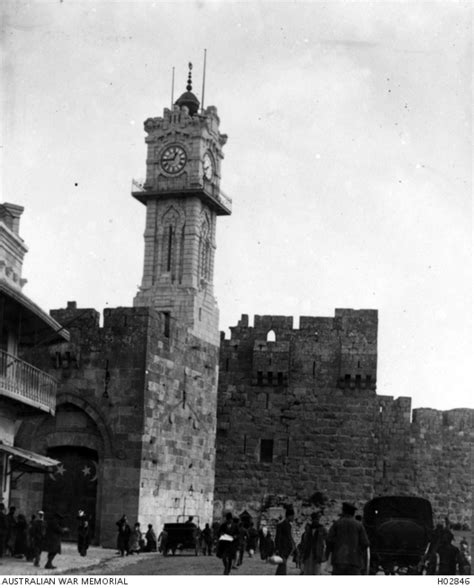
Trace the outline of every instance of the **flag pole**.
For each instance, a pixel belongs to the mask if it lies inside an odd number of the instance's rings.
[[[202,113],[204,110],[204,103],[205,87],[206,67],[206,63],[207,49],[204,49],[204,58],[203,75],[202,90],[201,103],[201,107]]]
[[[172,75],[171,94],[171,109],[173,109],[174,99],[174,84],[175,72],[175,68],[173,65],[172,70]]]

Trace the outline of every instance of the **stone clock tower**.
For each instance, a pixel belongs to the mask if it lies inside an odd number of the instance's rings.
[[[220,133],[217,109],[212,105],[201,111],[199,101],[192,92],[191,68],[186,91],[175,103],[171,110],[165,107],[163,117],[147,119],[144,124],[148,149],[146,180],[142,185],[134,184],[133,196],[147,206],[144,265],[142,284],[134,300],[134,306],[148,306],[164,313],[169,320],[175,320],[186,326],[192,334],[214,345],[219,345],[218,311],[213,291],[216,216],[231,214],[231,201],[220,191],[222,149],[228,137]]]

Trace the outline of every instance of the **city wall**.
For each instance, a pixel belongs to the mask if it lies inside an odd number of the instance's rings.
[[[96,537],[103,545],[114,546],[116,539],[116,522],[124,512],[132,523],[153,524],[156,529],[180,516],[197,514],[211,521],[214,483],[214,453],[218,348],[191,335],[168,316],[145,307],[105,309],[103,327],[99,327],[99,313],[92,309],[77,309],[73,302],[67,308],[50,313],[72,334],[70,343],[48,348],[40,347],[30,352],[28,359],[60,380],[56,416],[28,420],[18,434],[18,444],[46,454],[58,447],[84,448],[97,453],[98,479],[95,507]],[[44,477],[39,474],[20,478],[12,495],[12,502],[22,511],[29,513],[44,505]]]
[[[336,309],[334,317],[301,317],[299,329],[293,329],[293,317],[256,316],[251,327],[246,314],[232,330],[229,340],[222,333],[218,403],[215,518],[228,508],[238,512],[247,511],[256,519],[276,522],[285,504],[293,504],[302,521],[322,498],[325,502],[327,523],[337,517],[342,500],[352,501],[361,509],[366,501],[379,494],[412,494],[426,497],[431,501],[436,519],[448,517],[457,527],[469,526],[471,521],[472,474],[470,467],[470,454],[473,443],[473,410],[459,409],[444,412],[431,409],[411,409],[411,398],[380,396],[376,394],[377,334],[377,312]]]

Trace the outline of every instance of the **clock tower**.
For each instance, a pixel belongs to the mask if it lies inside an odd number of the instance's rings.
[[[186,90],[173,105],[172,109],[165,108],[162,117],[147,119],[144,124],[147,148],[146,179],[143,183],[134,182],[132,195],[147,207],[146,217],[144,266],[142,283],[134,300],[134,306],[148,306],[162,312],[171,320],[176,320],[183,324],[196,336],[214,345],[219,345],[218,311],[213,289],[216,222],[217,215],[231,215],[231,201],[220,190],[222,151],[228,137],[220,133],[218,111],[213,105],[201,110],[199,101],[192,91],[191,63]]]

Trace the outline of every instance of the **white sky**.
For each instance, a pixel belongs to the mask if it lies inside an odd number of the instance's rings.
[[[221,187],[233,200],[233,215],[218,219],[215,289],[221,311],[221,330],[236,324],[241,314],[333,316],[335,307],[379,309],[379,394],[412,396],[414,405],[438,408],[473,407],[471,329],[472,64],[471,59],[472,16],[470,2],[260,2],[82,2],[74,0],[25,2],[18,0],[1,4],[4,57],[2,67],[3,180],[1,200],[25,206],[20,232],[30,249],[24,265],[25,293],[46,309],[65,307],[67,300],[76,300],[79,307],[131,306],[142,274],[145,207],[130,196],[131,178],[145,177],[144,119],[160,115],[170,102],[172,65],[176,67],[176,98],[185,88],[188,60],[194,63],[194,90],[200,99],[203,51],[207,47],[206,105],[216,104],[221,120],[221,131],[228,134]]]

